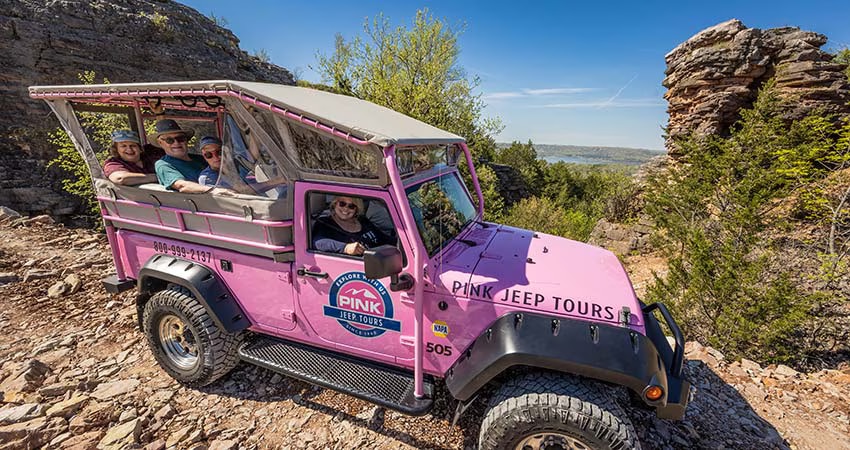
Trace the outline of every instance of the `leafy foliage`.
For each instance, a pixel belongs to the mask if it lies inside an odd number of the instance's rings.
[[[470,79],[457,61],[460,50],[457,41],[461,30],[450,26],[442,20],[434,18],[426,9],[418,11],[410,28],[400,27],[392,28],[387,17],[380,15],[364,24],[364,36],[347,41],[340,35],[336,36],[334,53],[329,56],[317,55],[319,69],[325,81],[340,93],[354,96],[395,110],[447,131],[463,136],[479,156],[490,156],[481,153],[495,146],[490,136],[501,128],[497,120],[482,118],[483,104],[479,94],[472,93],[478,85],[478,78]]]
[[[549,198],[531,197],[522,200],[512,207],[505,217],[505,223],[517,227],[560,236],[567,236],[576,233],[574,223],[568,217],[571,213],[562,208]]]
[[[139,15],[142,19],[146,19],[148,21],[150,29],[152,29],[154,37],[164,42],[173,42],[175,34],[175,30],[170,21],[168,16],[157,11],[151,14],[140,12]]]
[[[63,171],[64,175],[62,182],[63,190],[80,198],[92,216],[99,215],[99,210],[90,173],[86,162],[76,149],[72,141],[62,128],[58,128],[49,134],[49,142],[56,146],[58,155],[48,163],[48,167],[57,167]],[[111,144],[111,132],[117,129],[125,129],[129,127],[126,117],[118,114],[104,113],[80,112],[77,117],[83,129],[91,141],[97,154],[100,164],[108,157],[108,148]],[[96,75],[92,70],[78,74],[78,79],[84,84],[96,84]],[[109,80],[104,78],[101,83],[108,84]]]
[[[658,277],[649,289],[649,300],[668,303],[687,333],[733,355],[778,362],[797,361],[814,351],[819,343],[804,331],[813,329],[813,312],[824,310],[829,293],[818,288],[804,288],[795,273],[781,258],[781,243],[772,237],[775,231],[788,227],[790,218],[778,211],[779,199],[823,176],[832,169],[846,163],[846,147],[841,147],[848,134],[847,126],[838,130],[828,118],[813,117],[788,125],[781,117],[782,106],[773,83],[769,82],[762,88],[752,109],[741,111],[742,118],[728,138],[687,139],[677,142],[685,156],[684,164],[652,179],[647,190],[647,210],[662,231],[670,256],[667,278]],[[816,203],[822,200],[821,193],[808,189],[809,198]]]
[[[485,200],[485,220],[489,221],[498,222],[502,221],[506,208],[505,201],[498,189],[499,181],[495,172],[487,164],[482,164],[476,167],[476,172],[482,191],[483,196]],[[466,186],[472,186],[468,181]]]
[[[479,175],[488,211],[494,203],[498,209],[507,208],[502,219],[506,224],[535,230],[583,241],[587,241],[595,224],[603,217],[616,222],[628,221],[635,212],[637,189],[629,174],[617,168],[598,166],[580,166],[561,162],[553,164],[537,159],[537,153],[533,143],[529,141],[525,143],[513,142],[510,146],[497,150],[493,157],[494,162],[511,166],[519,172],[522,181],[531,195],[528,202],[521,201],[508,207],[499,193],[497,187],[481,181],[480,170]],[[533,220],[523,216],[545,212],[559,217]],[[538,223],[547,229],[532,228]],[[498,220],[498,214],[494,214],[494,220]]]
[[[331,86],[319,83],[312,83],[306,80],[298,79],[295,84],[300,87],[304,87],[319,90],[333,93],[342,94],[339,90]]]
[[[508,165],[519,171],[524,183],[533,195],[539,194],[544,182],[544,172],[545,162],[537,159],[537,154],[533,144],[530,140],[525,144],[515,141],[508,147],[498,151],[494,157],[495,162],[501,164]]]

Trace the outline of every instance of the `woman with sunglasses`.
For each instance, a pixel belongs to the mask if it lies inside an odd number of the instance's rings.
[[[162,152],[155,149],[142,148],[138,134],[130,130],[115,130],[111,135],[112,142],[109,148],[110,157],[104,162],[103,169],[104,175],[115,184],[124,185],[136,185],[146,183],[156,183],[155,166],[156,161],[162,156]]]
[[[218,185],[223,188],[230,188],[229,184],[224,180],[219,180],[219,174],[221,169],[222,143],[218,138],[211,136],[205,136],[200,139],[198,146],[202,156],[208,165],[208,167],[202,170],[198,179],[198,183],[205,186],[214,186]]]
[[[208,165],[199,175],[198,183],[205,186],[229,189],[239,193],[252,195],[259,194],[274,188],[279,189],[285,193],[285,186],[279,186],[286,182],[285,177],[279,177],[263,182],[257,182],[253,174],[239,166],[236,167],[239,174],[239,180],[230,180],[226,177],[220,177],[222,162],[222,141],[214,136],[205,136],[200,139],[199,146],[202,155]]]
[[[364,210],[362,199],[343,196],[336,196],[330,204],[330,215],[318,217],[313,227],[312,234],[313,248],[322,251],[340,253],[356,256],[361,256],[366,249],[393,243],[390,238],[380,231],[361,214]]]

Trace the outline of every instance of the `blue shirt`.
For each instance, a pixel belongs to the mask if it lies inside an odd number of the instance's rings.
[[[202,185],[209,186],[215,186],[218,182],[219,173],[211,168],[212,167],[207,167],[201,172],[198,178],[198,183]]]
[[[191,161],[186,161],[167,155],[155,163],[155,170],[159,183],[171,190],[173,185],[177,181],[181,180],[197,182],[200,174],[207,164],[201,155],[189,155]]]

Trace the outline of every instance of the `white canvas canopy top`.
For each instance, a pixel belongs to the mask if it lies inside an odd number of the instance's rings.
[[[277,111],[292,113],[312,120],[334,130],[382,147],[393,145],[413,145],[446,144],[464,142],[463,138],[382,106],[352,97],[308,88],[266,83],[221,80],[217,81],[200,81],[57,86],[34,86],[29,88],[30,96],[34,98],[72,100],[76,99],[137,98],[147,96],[168,96],[209,95],[236,97],[248,103],[254,103]]]

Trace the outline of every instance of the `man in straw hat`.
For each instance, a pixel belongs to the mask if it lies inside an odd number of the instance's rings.
[[[155,140],[161,148],[165,151],[166,155],[155,164],[155,171],[160,184],[171,190],[175,190],[185,193],[208,193],[212,188],[196,183],[201,172],[207,165],[203,158],[199,155],[189,155],[188,150],[188,141],[194,135],[194,130],[183,130],[176,121],[169,119],[157,121],[155,133],[151,134],[151,140]]]

